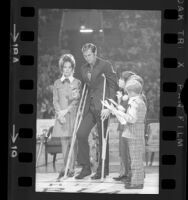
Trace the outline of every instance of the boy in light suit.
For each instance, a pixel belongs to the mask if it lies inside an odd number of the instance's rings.
[[[145,147],[144,131],[145,125],[146,106],[142,96],[141,94],[142,90],[142,86],[139,81],[138,81],[134,79],[131,79],[126,83],[125,88],[126,92],[127,91],[129,98],[128,105],[129,105],[126,113],[116,114],[117,117],[124,126],[124,130],[122,134],[122,140],[126,139],[128,142],[129,151],[130,155],[131,175],[129,180],[125,182],[125,188],[128,189],[142,189],[144,184],[144,171],[143,154]]]
[[[146,105],[143,99],[142,92],[142,84],[138,80],[134,79],[130,79],[125,83],[124,90],[127,92],[129,100],[128,101],[128,107],[126,111],[118,107],[109,106],[111,113],[115,115],[121,124],[125,126],[122,135],[122,141],[125,147],[128,145],[129,152],[130,158],[130,163],[129,178],[125,180],[125,189],[142,189],[144,184],[144,170],[143,155],[145,148],[145,141],[144,134],[146,110]],[[123,156],[123,148],[121,148],[122,154],[121,153],[123,162],[127,162],[127,155]],[[125,167],[127,163],[124,163]]]

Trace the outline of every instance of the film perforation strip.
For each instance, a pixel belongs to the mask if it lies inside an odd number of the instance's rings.
[[[19,131],[19,137],[22,139],[32,139],[33,137],[33,129],[29,128],[20,128]]]
[[[172,190],[176,188],[176,180],[174,179],[164,179],[161,181],[161,185],[164,190]]]
[[[163,67],[166,68],[177,68],[178,63],[177,58],[164,58],[163,61]]]
[[[27,78],[22,78],[19,82],[19,87],[20,91],[27,91],[28,95],[34,88],[34,80]],[[33,30],[24,30],[20,32],[20,41],[21,41],[23,45],[27,42],[34,42],[35,40],[35,31]],[[28,152],[19,152],[18,155],[18,162],[21,163],[28,165],[33,162],[33,154],[34,153],[26,151]],[[32,140],[34,132],[33,133],[33,128],[25,128],[23,127],[19,129],[19,138],[23,140],[21,141],[28,140]],[[23,17],[23,19],[27,19],[32,18],[35,16],[35,12],[36,12],[34,7],[21,7],[20,12],[21,17]],[[19,107],[19,113],[22,115],[32,115],[34,112],[34,105],[30,103],[26,103],[28,104],[20,104]],[[33,67],[34,63],[34,56],[29,54],[27,55],[20,55],[19,63],[23,66]],[[33,184],[33,179],[32,177],[28,175],[29,176],[22,176],[18,177],[18,186],[21,187],[31,187]]]
[[[162,139],[165,141],[175,141],[176,139],[176,131],[173,131],[166,130],[162,131]]]
[[[35,15],[35,8],[33,7],[21,7],[21,16],[24,17],[34,17]]]
[[[164,166],[171,166],[171,169],[175,169],[176,163],[176,155],[172,154],[168,154],[168,155],[163,153],[163,155],[161,155],[161,164]],[[168,143],[171,142],[175,142],[177,138],[177,134],[176,130],[163,130],[162,133],[162,140]],[[178,34],[176,33],[164,33],[163,38],[163,42],[167,45],[177,45],[178,41]],[[177,93],[177,84],[178,83],[165,80],[165,81],[162,86],[163,92],[167,94],[172,93]],[[178,63],[178,59],[175,57],[165,57],[163,60],[163,67],[165,68],[174,69],[172,68],[177,69]],[[177,110],[176,105],[172,105],[174,106],[166,106],[162,108],[162,113],[163,117],[171,117],[175,118],[177,115]],[[172,178],[170,179],[163,179],[162,177],[161,184],[161,188],[164,190],[175,190],[176,188],[176,180]],[[178,18],[178,10],[174,9],[166,9],[164,12],[164,16],[165,20],[177,20]]]
[[[18,177],[18,185],[21,187],[31,187],[32,185],[32,177]]]
[[[176,156],[174,155],[162,155],[162,157],[161,161],[163,165],[175,165],[176,163]]]
[[[174,33],[165,33],[164,36],[163,41],[164,39],[164,43],[169,44],[177,44],[178,40],[178,34]]]
[[[168,117],[175,117],[177,114],[177,108],[172,106],[165,106],[167,107],[163,107],[163,116]]]
[[[166,9],[164,12],[164,18],[167,19],[171,19],[169,20],[173,19],[176,20],[174,19],[178,19],[178,11],[175,9]]]
[[[173,82],[166,82],[164,83],[163,84],[163,91],[166,92],[177,92],[177,83]]]
[[[20,58],[20,64],[23,65],[34,65],[34,56],[30,55],[21,55]]]
[[[20,104],[19,106],[19,110],[20,114],[33,114],[34,111],[33,104]]]
[[[34,41],[34,32],[32,31],[21,31],[20,34],[20,40],[23,41]]]
[[[34,84],[33,80],[20,80],[20,82],[19,86],[21,90],[33,90],[34,86]]]
[[[32,153],[31,153],[22,152],[18,154],[18,158],[19,162],[26,163],[31,163],[33,161],[33,157]]]

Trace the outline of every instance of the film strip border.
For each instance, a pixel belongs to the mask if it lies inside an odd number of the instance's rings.
[[[36,117],[36,103],[32,103],[37,101],[36,97],[37,85],[37,30],[38,26],[37,21],[37,11],[36,7],[33,7],[34,2],[30,1],[12,1],[11,7],[12,21],[10,29],[11,33],[10,42],[10,49],[11,53],[10,60],[10,74],[9,81],[10,79],[9,119],[11,125],[9,129],[10,134],[9,149],[9,173],[10,175],[8,180],[9,184],[8,191],[10,199],[16,199],[22,196],[25,191],[29,191],[35,184],[35,151],[36,139],[35,135]],[[15,198],[15,194],[17,194]]]
[[[186,162],[184,161],[186,152],[185,124],[186,118],[185,120],[184,110],[183,106],[181,102],[181,93],[186,76],[185,69],[184,55],[185,51],[184,45],[185,45],[183,16],[182,7],[179,3],[178,9],[168,9],[163,12],[162,29],[162,49],[161,82],[161,137],[162,137],[160,145],[161,154],[160,159],[161,159],[160,176],[161,177],[160,184],[160,189],[163,190],[172,191],[168,194],[172,195],[179,194],[177,199],[183,199],[183,195],[182,189],[185,188],[185,183],[182,179],[185,173],[185,168],[183,171],[183,166],[186,167]]]
[[[12,122],[11,126],[10,152],[9,164],[11,169],[10,174],[14,174],[14,178],[8,178],[11,185],[11,192],[18,189],[20,196],[23,190],[29,189],[35,185],[35,140],[36,107],[36,103],[37,80],[37,27],[36,18],[38,14],[36,8],[32,6],[23,6],[23,1],[16,16],[19,16],[19,24],[12,22],[11,35],[11,62],[10,77],[11,84],[10,91],[12,97],[10,104],[11,115],[10,120]],[[181,197],[178,199],[183,199],[182,189],[186,185],[182,180],[184,173],[183,165],[185,166],[184,154],[185,150],[185,117],[182,105],[180,99],[180,95],[185,78],[184,49],[184,29],[183,16],[178,9],[167,9],[162,11],[162,30],[161,75],[161,123],[160,134],[161,138],[160,143],[160,192],[167,192],[171,191],[171,195],[180,192]],[[182,176],[176,177],[176,171],[182,171]],[[178,79],[182,76],[182,80]]]

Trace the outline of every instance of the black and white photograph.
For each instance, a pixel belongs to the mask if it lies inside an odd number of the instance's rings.
[[[161,43],[161,10],[114,10],[80,9],[38,9],[38,29],[37,94],[36,143],[36,163],[35,192],[75,193],[134,194],[159,194],[160,115]]]

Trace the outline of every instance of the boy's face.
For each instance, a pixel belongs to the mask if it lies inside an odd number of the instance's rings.
[[[135,97],[141,95],[131,90],[128,91],[127,92],[127,93],[130,99],[130,97]]]
[[[65,77],[68,77],[72,75],[73,74],[73,70],[72,66],[70,62],[65,62],[62,69],[62,72]]]
[[[132,97],[137,96],[137,94],[131,91],[127,91],[129,98]]]

